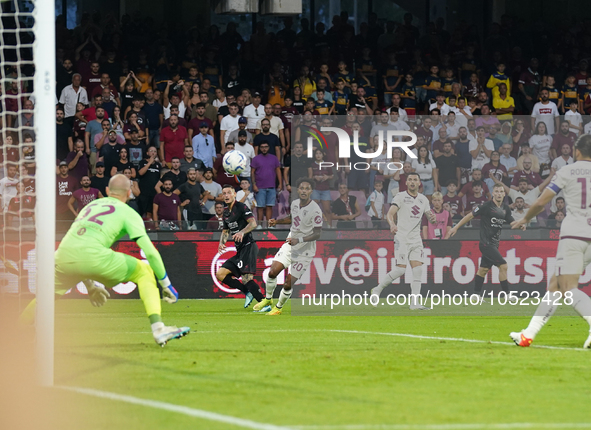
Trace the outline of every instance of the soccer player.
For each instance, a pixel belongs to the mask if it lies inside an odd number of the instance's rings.
[[[526,347],[530,345],[538,333],[554,313],[562,296],[564,304],[570,304],[579,315],[591,325],[591,298],[578,288],[579,277],[591,261],[591,226],[588,221],[591,217],[591,209],[588,197],[591,185],[591,171],[588,166],[591,161],[591,135],[581,135],[575,143],[576,162],[560,169],[553,178],[551,182],[521,220],[512,223],[512,229],[522,227],[543,210],[545,206],[562,190],[566,201],[568,222],[562,222],[556,258],[556,271],[550,281],[547,294],[541,301],[527,328],[519,332],[509,333],[512,340],[519,346]],[[584,344],[583,348],[591,348],[591,329],[590,334]]]
[[[377,299],[370,299],[373,306],[377,308],[381,291],[405,273],[408,262],[412,269],[413,279],[411,286],[412,301],[410,306],[410,310],[428,310],[428,308],[422,305],[419,299],[421,288],[423,257],[423,243],[421,237],[421,224],[424,213],[430,222],[435,223],[437,218],[430,208],[429,199],[418,192],[421,182],[417,172],[408,173],[406,180],[407,190],[396,195],[387,214],[387,219],[390,226],[390,231],[394,234],[396,267],[386,275],[380,284],[371,290],[371,296],[376,295]],[[394,216],[398,213],[398,226],[394,220]]]
[[[107,289],[129,281],[136,283],[152,328],[153,337],[157,344],[164,346],[169,340],[182,337],[191,330],[187,327],[166,326],[162,323],[160,298],[155,279],[155,274],[162,288],[164,301],[174,304],[178,299],[178,294],[170,282],[160,255],[148,237],[143,221],[137,212],[126,204],[131,194],[131,181],[123,175],[117,174],[110,179],[106,192],[109,197],[96,200],[84,207],[61,242],[55,254],[55,283],[56,295],[64,295],[68,289],[82,281],[86,285],[92,305],[102,306],[110,295],[106,289],[95,286],[92,280],[102,283]],[[112,244],[124,235],[128,235],[144,252],[149,265],[129,255],[111,250]],[[24,315],[34,315],[35,305],[34,301],[24,310]]]
[[[475,207],[450,231],[450,237],[454,236],[460,227],[471,221],[475,216],[481,216],[479,248],[482,254],[480,265],[474,281],[474,294],[480,296],[483,288],[484,278],[493,265],[499,267],[499,279],[503,292],[509,293],[507,277],[507,272],[508,266],[506,261],[501,255],[498,249],[502,227],[505,222],[509,223],[514,221],[510,207],[503,203],[505,196],[505,191],[502,183],[496,183],[493,188],[492,200],[487,201],[481,205]],[[525,230],[525,225],[523,225],[521,230]]]
[[[278,224],[291,224],[290,232],[286,241],[275,255],[269,272],[266,284],[266,298],[254,306],[253,310],[263,312],[270,309],[269,315],[281,315],[283,306],[292,295],[292,286],[305,272],[310,265],[316,252],[316,242],[320,237],[322,230],[322,211],[317,203],[310,199],[314,186],[313,179],[302,178],[297,181],[297,190],[299,199],[294,200],[291,204],[290,216],[277,220],[273,219],[269,220],[269,225],[274,226]],[[282,271],[291,266],[291,268],[281,292],[277,304],[271,309],[273,302],[273,295],[277,282],[277,277]]]
[[[258,247],[251,232],[256,228],[257,224],[251,211],[245,204],[236,200],[236,193],[233,186],[227,184],[223,186],[222,194],[226,207],[223,213],[223,222],[224,228],[221,235],[218,251],[221,255],[224,251],[231,233],[236,246],[236,255],[227,260],[218,270],[216,274],[217,279],[232,288],[242,291],[245,295],[244,309],[248,307],[254,298],[260,303],[264,298],[257,284],[253,279],[256,269]],[[242,277],[242,282],[237,279]]]

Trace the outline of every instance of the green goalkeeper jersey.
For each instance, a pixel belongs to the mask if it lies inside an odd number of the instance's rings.
[[[84,207],[79,214],[60,244],[57,253],[60,258],[79,259],[102,250],[108,250],[118,240],[127,234],[131,240],[135,241],[145,254],[158,279],[163,279],[166,273],[162,259],[147,235],[142,217],[132,208],[116,198],[109,197],[96,200]]]

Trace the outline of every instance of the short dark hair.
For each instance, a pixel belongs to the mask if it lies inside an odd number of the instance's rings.
[[[219,201],[215,203],[214,207],[218,205],[224,206],[224,203]],[[227,184],[227,187],[234,188],[231,185]],[[225,186],[224,188],[226,188]]]
[[[556,197],[556,201],[560,200],[564,201],[566,200],[562,197],[558,197],[557,199]]]
[[[457,186],[457,181],[453,179],[451,179],[447,182],[446,186],[449,187],[449,185],[453,184]]]
[[[229,184],[225,184],[222,188],[223,189],[230,188],[234,190],[235,190],[233,186]]]
[[[475,181],[472,183],[472,187],[478,186],[482,187],[483,186],[483,182],[481,181]]]
[[[315,188],[314,182],[312,179],[305,177],[300,177],[296,182],[296,188],[300,188],[298,187],[303,183],[308,183],[313,191]]]
[[[501,183],[495,183],[493,187],[493,189],[497,188],[501,188],[504,189],[504,185]]]
[[[180,158],[178,157],[172,157],[171,161],[174,161],[175,159],[180,161]],[[122,148],[123,149],[126,147]]]
[[[582,156],[587,158],[591,157],[591,135],[585,134],[579,137],[578,137],[574,145],[575,148],[579,150]]]
[[[525,183],[529,184],[529,180],[527,178],[523,177],[521,177],[518,182],[519,183],[525,182]]]
[[[407,179],[411,176],[417,176],[420,182],[420,175],[416,172],[412,172],[407,175]]]

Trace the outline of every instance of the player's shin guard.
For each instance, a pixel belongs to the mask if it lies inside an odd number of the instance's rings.
[[[476,273],[474,280],[474,293],[480,295],[483,289],[484,279],[484,277],[480,276],[477,274]]]
[[[534,339],[535,337],[552,316],[558,307],[561,294],[557,291],[555,292],[548,292],[546,296],[542,299],[538,307],[527,328],[523,331],[523,335],[527,338]]]
[[[245,287],[252,295],[258,302],[262,301],[264,298],[257,283],[253,280],[250,280],[245,286]]]
[[[265,289],[266,293],[265,295],[267,299],[272,299],[273,297],[274,291],[277,285],[277,278],[273,278],[269,277],[268,278],[265,285]]]
[[[572,295],[572,306],[577,313],[584,319],[587,321],[591,329],[591,298],[585,293],[577,288],[569,291]]]
[[[237,279],[236,278],[235,279],[231,273],[224,278],[223,283],[230,287],[234,289],[238,289],[239,290],[246,295],[248,292],[248,290],[244,284]]]
[[[154,315],[159,316],[161,315],[161,310],[160,295],[157,286],[154,273],[150,266],[138,261],[136,267],[128,280],[137,284],[140,296],[143,302],[147,314],[150,318],[152,323],[157,322],[158,317],[153,317]]]
[[[286,290],[283,288],[281,291],[276,307],[280,309],[282,308],[287,301],[291,296],[292,293],[292,289]]]
[[[422,301],[420,297],[421,291],[421,282],[423,270],[423,266],[421,265],[412,268],[413,277],[413,281],[411,283],[411,292],[412,296],[411,305],[413,306],[422,305]]]

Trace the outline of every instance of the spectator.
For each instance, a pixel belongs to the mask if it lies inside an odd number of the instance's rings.
[[[205,191],[205,203],[203,213],[211,215],[214,213],[214,209],[215,202],[219,202],[223,201],[222,190],[221,185],[213,180],[213,168],[206,168],[203,177],[204,179],[201,184]]]
[[[537,173],[540,171],[540,166],[538,158],[533,154],[528,142],[524,142],[521,146],[520,154],[521,154],[517,160],[517,164],[518,170],[523,170],[523,160],[527,157],[531,158],[532,164],[532,170]]]
[[[499,91],[499,96],[493,98],[493,103],[494,113],[499,121],[512,121],[513,117],[512,113],[514,112],[515,108],[515,102],[513,98],[509,95],[507,85],[503,83],[498,85]]]
[[[246,135],[246,142],[250,144],[252,146],[254,135],[249,132],[246,130],[247,120],[245,117],[240,117],[238,121],[238,124],[239,128],[231,132],[228,139],[228,142],[232,142],[236,144],[238,141],[238,133],[243,130],[245,131]]]
[[[160,133],[164,119],[164,114],[162,105],[154,97],[154,91],[149,87],[144,94],[145,102],[143,109],[146,119],[146,124],[148,131],[148,141],[153,143],[155,145],[159,145],[160,141]]]
[[[245,204],[251,211],[256,207],[256,201],[254,195],[250,190],[250,183],[247,178],[240,181],[240,191],[237,192],[236,196],[236,200],[241,202]]]
[[[64,122],[64,110],[58,107],[56,110],[56,129],[57,159],[64,160],[67,156],[70,151],[70,148],[74,148],[72,137],[72,124],[70,123],[69,125]],[[1,126],[1,119],[0,121],[0,128]]]
[[[374,190],[370,195],[368,200],[370,204],[367,214],[371,217],[372,221],[373,228],[378,229],[382,228],[382,222],[386,219],[385,202],[385,197],[383,193],[383,181],[377,179],[374,183]]]
[[[27,194],[25,184],[21,179],[16,186],[17,191],[16,195],[10,199],[6,213],[5,227],[13,227],[13,220],[15,216],[20,218],[20,219],[16,227],[23,227],[24,223],[23,218],[31,218],[33,225],[35,221],[35,208],[36,200],[35,196]],[[0,188],[2,185],[2,180],[0,180]]]
[[[412,160],[413,171],[419,174],[423,188],[423,194],[430,198],[434,191],[435,183],[438,183],[437,173],[437,168],[435,163],[426,147],[421,147],[418,151],[418,157]]]
[[[209,95],[206,91],[202,91],[199,93],[200,101],[205,107],[204,116],[208,119],[215,125],[218,122],[217,117],[218,111],[209,101]]]
[[[477,138],[470,142],[469,150],[472,157],[472,169],[482,169],[482,167],[490,161],[490,156],[494,148],[494,144],[490,139],[486,139],[485,134],[485,130],[483,126],[481,126],[476,129],[477,134]]]
[[[100,74],[99,82],[90,93],[88,87],[86,92],[92,97],[99,95],[103,96],[105,90],[108,90],[108,96],[109,96],[107,101],[111,101],[117,104],[117,105],[121,105],[121,102],[119,98],[119,94],[117,90],[113,84],[112,85],[111,79],[108,73],[104,72]],[[103,98],[103,102],[105,102],[104,97]]]
[[[212,103],[213,106],[219,110],[221,106],[226,106],[228,105],[225,92],[223,88],[216,88],[215,91],[215,98]]]
[[[73,176],[69,175],[68,164],[65,160],[59,163],[59,174],[57,175],[56,186],[56,220],[61,221],[70,221],[74,219],[73,213],[69,211],[68,204],[69,200],[73,193],[77,188],[77,181]]]
[[[221,202],[216,202],[214,215],[207,221],[206,230],[211,231],[220,231],[224,229],[224,220],[223,216],[224,208],[224,204]]]
[[[501,84],[505,84],[507,88],[507,93],[510,94],[510,78],[505,73],[506,66],[503,61],[499,61],[496,65],[496,72],[491,75],[487,83],[487,88],[491,89],[492,98],[499,97],[500,93],[500,89],[499,88]]]
[[[379,122],[372,127],[369,138],[372,138],[377,135],[379,135],[380,130],[383,134],[383,138],[386,139],[387,131],[393,129],[389,127],[390,116],[386,111],[382,111],[379,116]]]
[[[260,223],[265,215],[268,222],[272,217],[272,210],[276,203],[276,194],[282,190],[282,179],[280,165],[279,161],[275,155],[269,153],[269,143],[262,141],[259,147],[260,153],[251,161],[251,179],[254,193],[256,193],[257,209],[259,225],[257,228],[261,227]]]
[[[159,228],[163,230],[175,230],[180,228],[181,217],[180,202],[180,197],[172,192],[173,185],[171,179],[166,179],[163,183],[164,190],[153,198],[153,208],[152,212],[154,216],[154,222],[157,223],[160,221]]]
[[[481,187],[484,195],[488,198],[490,198],[490,192],[487,185],[482,181],[483,177],[481,169],[474,169],[472,172],[472,181],[467,183],[463,186],[457,196],[461,198],[465,196],[469,199],[473,198],[474,190],[474,184],[478,182],[481,183]]]
[[[235,130],[239,128],[238,122],[240,118],[238,114],[238,106],[235,102],[229,105],[229,115],[225,116],[222,120],[220,126],[220,132],[221,150],[222,154],[226,154],[225,145],[229,140],[230,133]]]
[[[253,143],[255,154],[259,154],[259,147],[264,141],[269,147],[269,152],[275,155],[278,160],[281,160],[281,153],[282,145],[280,139],[274,134],[270,132],[270,122],[268,119],[264,118],[261,122],[262,131],[254,137]]]
[[[338,220],[337,227],[339,229],[352,229],[356,228],[356,222],[352,221],[361,215],[361,210],[355,196],[350,196],[348,188],[346,184],[339,184],[339,197],[332,204],[332,212],[331,219],[335,219]]]
[[[565,199],[562,197],[557,197],[555,201],[556,211],[550,214],[548,218],[549,220],[553,220],[556,219],[556,215],[560,212],[564,215],[566,215],[566,208]]]
[[[235,149],[239,151],[245,155],[246,159],[246,166],[241,175],[240,174],[240,179],[248,179],[250,183],[251,173],[251,163],[255,156],[255,151],[252,145],[247,142],[247,130],[240,130],[238,134],[238,139],[237,144],[233,145],[229,141],[227,145],[232,145],[231,149]]]
[[[488,200],[486,196],[482,192],[483,187],[483,183],[480,181],[474,181],[472,184],[472,191],[473,191],[471,195],[467,195],[466,202],[466,206],[464,212],[464,216]]]
[[[141,193],[138,200],[138,204],[141,215],[145,214],[147,219],[152,219],[153,200],[156,193],[155,185],[160,181],[160,174],[162,167],[161,163],[157,159],[157,151],[155,147],[149,147],[144,156],[144,159],[138,164],[138,175],[140,179],[139,185]]]
[[[444,204],[449,206],[448,212],[449,211],[453,219],[462,219],[463,207],[462,198],[457,195],[457,182],[450,180],[447,184],[447,194],[443,195],[443,200]]]
[[[170,170],[163,174],[159,182],[155,186],[156,192],[161,194],[162,190],[162,186],[166,180],[170,180],[172,185],[172,191],[174,191],[181,185],[186,182],[187,178],[187,174],[180,170],[180,159],[177,157],[173,157]]]
[[[247,120],[247,131],[253,134],[256,132],[258,122],[263,119],[265,114],[264,109],[260,104],[261,100],[261,96],[259,92],[255,92],[253,95],[252,104],[245,106],[244,110],[243,115]]]
[[[104,117],[105,112],[103,108],[100,106],[96,108],[96,119],[91,121],[86,125],[85,138],[85,146],[87,155],[89,155],[89,163],[92,170],[94,172],[97,159],[97,153],[98,149],[95,145],[95,136],[103,132],[102,121]]]
[[[308,168],[310,161],[304,152],[304,148],[302,142],[296,142],[293,147],[292,153],[290,159],[290,166],[284,168],[284,182],[288,191],[291,192],[292,177],[295,182],[299,178],[308,176]]]
[[[174,93],[169,97],[170,92],[173,81],[169,80],[164,91],[163,96],[163,109],[164,119],[168,119],[172,114],[171,110],[171,106],[177,106],[179,109],[179,117],[184,118],[186,111],[186,107],[184,102],[178,94],[179,93]],[[180,80],[176,86],[182,87],[184,82]]]
[[[180,161],[180,170],[187,173],[190,168],[194,168],[198,171],[202,172],[205,170],[205,166],[202,161],[194,157],[194,151],[191,145],[184,148],[184,157]]]
[[[81,188],[74,191],[72,195],[68,201],[67,206],[72,213],[75,219],[83,208],[90,203],[95,200],[103,197],[102,193],[97,189],[91,187],[91,181],[89,176],[85,175],[80,180]],[[74,208],[74,203],[76,203],[76,208]]]
[[[99,190],[103,196],[107,196],[106,189],[108,185],[110,177],[105,176],[105,167],[104,162],[98,161],[96,165],[96,174],[91,177],[91,187]]]
[[[471,141],[468,137],[468,132],[466,127],[460,127],[458,131],[458,139],[455,145],[455,152],[458,157],[458,161],[460,169],[461,177],[461,181],[458,183],[462,184],[468,182],[470,175],[472,167],[472,156],[470,152],[470,147]]]
[[[199,127],[199,133],[194,136],[192,140],[192,144],[193,152],[197,159],[201,160],[206,167],[212,167],[216,159],[216,150],[213,137],[209,133],[209,127],[206,122],[202,122]]]
[[[201,185],[200,181],[201,177],[201,173],[193,167],[189,167],[187,171],[187,180],[178,187],[174,192],[176,194],[180,196],[181,202],[181,206],[186,212],[186,218],[189,224],[189,229],[198,230],[203,230],[205,220],[203,216],[202,207],[204,203],[205,191]]]
[[[73,118],[76,113],[76,107],[77,103],[81,103],[85,105],[89,104],[88,94],[86,90],[80,86],[81,82],[81,76],[78,72],[72,75],[72,84],[65,87],[62,91],[60,96],[59,103],[64,106],[65,119]]]
[[[442,184],[446,184],[453,180],[459,183],[461,179],[461,170],[458,157],[452,153],[452,145],[451,141],[447,141],[443,144],[442,151],[442,155],[441,155],[435,159],[437,174],[433,176],[438,180],[434,183],[436,191],[440,191],[443,195],[447,194],[447,190],[446,185],[440,185]]]
[[[524,198],[522,197],[517,197],[514,203],[514,207],[512,211],[512,217],[513,217],[515,221],[517,221],[525,217],[525,215],[527,212]],[[531,220],[527,225],[529,226],[531,224]]]
[[[123,134],[126,140],[130,140],[131,137],[130,134],[133,129],[137,130],[139,135],[140,140],[146,139],[146,143],[148,144],[150,143],[147,137],[145,125],[145,121],[142,123],[140,123],[138,114],[132,110],[127,117],[127,121],[124,123]],[[152,143],[154,146],[159,147],[159,143],[153,142]]]
[[[99,73],[100,67],[99,62],[95,61],[90,64],[90,72],[84,78],[83,86],[86,90],[89,95],[94,96],[94,90],[100,88],[101,80],[101,73]]]
[[[519,179],[517,190],[506,186],[494,178],[495,182],[503,185],[506,195],[512,199],[513,203],[510,207],[513,208],[518,197],[522,197],[525,201],[526,207],[530,207],[534,203],[545,188],[550,182],[555,172],[553,169],[550,176],[546,180],[536,187],[532,187],[528,179],[524,177]]]
[[[178,126],[186,127],[187,129],[188,125],[187,121],[183,118],[179,116],[179,110],[178,106],[173,105],[170,109],[171,114],[170,115],[163,123],[162,128],[163,129],[167,127],[170,127],[170,117],[176,115],[178,118]],[[158,144],[156,144],[157,148],[159,148]]]
[[[199,132],[200,125],[205,122],[208,126],[208,132],[213,139],[214,135],[213,131],[214,127],[214,123],[210,119],[205,116],[205,104],[199,102],[195,107],[194,114],[187,127],[190,141],[192,141],[193,137]]]
[[[72,176],[78,180],[81,180],[84,176],[88,175],[89,169],[89,165],[88,158],[84,150],[84,143],[82,140],[78,139],[75,144],[74,151],[70,152],[67,156],[65,160],[68,164],[68,169]]]
[[[101,95],[98,95],[92,99],[91,106],[87,108],[83,108],[82,110],[77,109],[75,116],[79,119],[85,122],[93,121],[97,118],[96,114],[96,110],[98,107],[102,107],[103,100]],[[105,111],[104,118],[108,120],[108,116]]]
[[[17,186],[19,182],[17,175],[17,165],[10,163],[12,164],[8,164],[6,171],[6,176],[0,180],[0,196],[2,204],[2,211],[5,213],[8,209],[9,204],[12,198],[17,195]]]
[[[499,181],[504,182],[508,176],[508,173],[504,165],[500,163],[500,153],[497,151],[492,151],[490,162],[485,165],[482,170],[482,176],[489,190],[493,188],[495,181],[493,180],[493,176]]]
[[[581,115],[577,110],[577,104],[573,101],[571,101],[570,108],[565,114],[565,120],[571,125],[569,130],[578,136],[583,133],[583,119]]]
[[[16,117],[12,127],[21,129],[20,132],[23,135],[28,134],[34,138],[35,138],[34,125],[34,106],[33,102],[29,99],[24,101],[23,108],[20,114]]]
[[[101,122],[102,132],[95,134],[94,139],[94,144],[98,154],[100,154],[100,151],[105,144],[108,144],[109,138],[110,133],[114,133],[116,137],[116,142],[119,144],[124,145],[126,142],[124,137],[120,134],[116,132],[116,130],[111,129],[111,125],[109,120],[105,119]]]
[[[324,160],[324,153],[320,148],[316,148],[314,152],[314,162],[310,164],[307,161],[307,177],[314,180],[314,185],[312,195],[312,199],[320,206],[327,221],[328,228],[332,228],[331,205],[332,200],[330,192],[330,182],[334,177],[332,168],[329,168],[321,164]],[[301,169],[305,166],[301,165],[297,170]]]
[[[536,103],[533,107],[531,115],[531,129],[538,131],[537,125],[541,122],[545,123],[547,132],[545,134],[554,135],[556,130],[559,128],[559,112],[556,104],[549,100],[549,91],[543,88],[540,94],[541,98],[541,101]]]
[[[575,163],[571,155],[571,146],[567,143],[563,143],[561,151],[561,155],[553,160],[551,167],[557,171],[563,167],[570,164]]]
[[[518,185],[521,178],[527,178],[529,183],[531,184],[532,188],[536,186],[541,184],[543,181],[539,174],[533,171],[532,168],[533,162],[529,155],[526,155],[522,161],[523,169],[519,171],[514,175],[511,185],[511,189],[518,189]],[[519,166],[519,159],[518,164]]]
[[[570,124],[567,120],[562,120],[560,124],[559,132],[554,135],[550,152],[551,157],[554,161],[562,152],[562,147],[565,143],[569,145],[572,153],[574,147],[574,143],[577,137],[577,134],[569,130]]]
[[[117,137],[116,133],[109,133],[107,143],[100,148],[99,161],[103,162],[105,166],[105,170],[106,176],[111,177],[113,167],[116,166],[119,160],[119,153],[123,146],[117,143]]]
[[[123,174],[130,180],[131,184],[131,193],[128,200],[127,204],[132,208],[139,214],[139,207],[137,203],[137,197],[141,194],[139,186],[139,180],[131,177],[131,169],[127,168],[128,169],[124,169]]]
[[[128,150],[126,147],[122,147],[119,152],[119,159],[117,163],[111,168],[111,177],[118,173],[123,173],[125,169],[131,169],[131,178],[136,178],[136,169],[130,161],[128,155]]]
[[[436,159],[443,155],[443,148],[445,143],[450,143],[451,147],[451,154],[453,154],[453,144],[452,140],[448,136],[446,128],[441,128],[438,133],[440,138],[433,143],[433,157]]]
[[[509,181],[513,179],[514,173],[518,170],[517,165],[517,161],[511,155],[512,149],[512,145],[509,143],[504,143],[500,150],[501,155],[499,162],[504,166],[507,171]]]
[[[174,115],[170,115],[170,126],[162,129],[160,136],[160,158],[169,168],[173,157],[179,158],[183,156],[184,147],[189,145],[187,131],[185,127],[178,125],[178,116]]]
[[[536,126],[534,134],[529,138],[529,145],[532,150],[532,154],[536,156],[540,163],[540,175],[545,176],[549,170],[550,158],[550,150],[552,143],[552,136],[548,135],[546,124],[543,122],[539,122]]]
[[[262,124],[265,119],[269,122],[269,132],[273,134],[278,137],[280,142],[281,147],[284,151],[286,147],[286,142],[284,134],[284,127],[283,123],[280,118],[273,114],[273,108],[271,104],[266,104],[264,108],[265,117],[261,119],[257,122],[255,135],[262,134],[263,125]]]
[[[451,230],[453,223],[451,213],[443,208],[443,195],[439,191],[432,194],[432,208],[436,218],[436,223],[430,223],[425,215],[423,216],[421,224],[422,228],[422,235],[423,239],[437,240],[444,239],[449,239]]]

